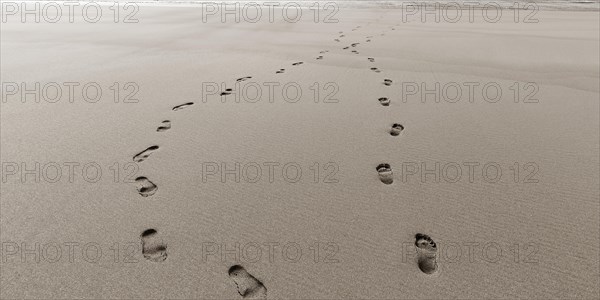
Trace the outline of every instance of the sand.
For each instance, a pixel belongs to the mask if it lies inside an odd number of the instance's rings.
[[[599,77],[599,20],[598,11],[539,11],[539,23],[515,23],[510,17],[493,24],[478,18],[473,22],[402,22],[401,10],[372,7],[339,9],[338,23],[316,23],[307,17],[298,22],[220,22],[216,17],[204,23],[198,7],[141,6],[135,24],[114,23],[109,18],[97,23],[3,23],[1,28],[2,82],[29,83],[98,83],[104,93],[100,102],[88,103],[78,92],[71,104],[65,95],[56,103],[10,96],[0,105],[2,172],[0,238],[2,243],[1,298],[118,298],[239,299],[243,296],[276,299],[370,299],[527,298],[550,299],[599,298]],[[473,83],[476,92],[471,100],[465,95],[454,104],[444,98],[420,100],[422,93],[408,95],[407,89],[425,83],[430,90],[436,82],[443,85]],[[416,233],[429,235],[437,246],[437,271],[427,275],[419,267],[415,243]],[[263,96],[254,104],[247,94],[236,104],[235,95],[219,96],[227,88],[238,94],[249,82],[262,86]],[[480,94],[482,85],[500,86],[503,96],[494,104]],[[282,96],[280,88],[286,84],[300,86],[302,95],[296,103]],[[203,86],[225,83],[224,88],[204,98]],[[137,103],[123,103],[125,96],[136,89]],[[34,169],[39,162],[40,181],[21,169]],[[270,101],[266,84],[281,84]],[[111,86],[119,81],[119,103],[115,103]],[[378,174],[379,164],[389,164],[392,173]],[[398,135],[389,134],[395,122],[404,126]],[[433,169],[439,162],[438,177],[418,169]],[[53,179],[56,164],[63,169],[61,178]],[[68,178],[68,164],[76,165],[73,178]],[[222,179],[221,166],[233,170],[240,165]],[[80,173],[86,163],[90,167],[86,178]],[[496,181],[494,167],[499,167],[503,173]],[[389,98],[389,106],[380,104],[381,97]],[[95,180],[94,165],[103,173]],[[320,92],[315,104],[314,83]],[[520,92],[515,104],[515,82]],[[463,175],[456,180],[457,165]],[[172,109],[190,101],[193,105]]]

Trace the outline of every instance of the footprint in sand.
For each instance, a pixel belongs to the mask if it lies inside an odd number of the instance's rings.
[[[276,70],[276,74],[280,74],[285,72],[285,69],[281,69],[277,71]]]
[[[297,62],[295,63],[291,64],[294,66],[295,66],[303,64],[303,62]]]
[[[367,39],[366,42],[371,42],[371,40],[369,39]]]
[[[349,46],[343,48],[344,50],[349,49]]]
[[[329,52],[328,50],[324,50],[322,51],[318,52],[321,54],[323,54]]]
[[[246,269],[239,265],[233,265],[228,271],[229,276],[237,286],[238,293],[245,299],[266,299],[267,294],[267,290],[263,283],[245,270]]]
[[[361,43],[354,43],[350,45],[353,47],[355,47],[359,44]]]
[[[154,195],[158,189],[156,185],[147,178],[142,176],[135,179],[135,180],[138,185],[137,189],[139,194],[144,197],[146,197]]]
[[[401,134],[404,129],[404,126],[400,124],[396,123],[394,124],[393,124],[391,128],[390,133],[393,136],[397,136]]]
[[[340,42],[340,40],[336,38],[337,39],[333,39],[335,40],[333,41]]]
[[[379,177],[379,178],[384,184],[388,184],[388,185],[393,183],[393,173],[390,165],[386,163],[383,163],[378,165],[376,169],[378,173]]]
[[[359,54],[359,52],[355,50],[352,50],[352,53]]]
[[[148,229],[141,233],[142,253],[145,258],[153,262],[161,262],[167,259],[167,251],[166,253],[167,245],[157,235],[157,231],[154,229]]]
[[[173,111],[177,111],[185,108],[194,104],[193,102],[189,102],[173,107],[172,109]]]
[[[390,79],[384,79],[384,85],[389,86],[392,84],[392,80]]]
[[[162,121],[162,125],[157,128],[157,132],[162,132],[170,129],[171,127],[171,121],[169,120],[164,120],[166,121]]]
[[[225,92],[220,93],[220,96],[223,96],[230,95],[232,90],[231,88],[227,88],[225,91]]]
[[[323,56],[319,56],[315,59],[319,60],[323,59]]]
[[[251,76],[247,76],[245,77],[239,78],[235,81],[237,82],[240,82],[245,81],[252,78]]]
[[[369,58],[368,59],[370,62],[374,62],[376,60],[373,58]]]
[[[346,35],[341,34],[343,35],[338,36],[341,38],[345,36]]]
[[[150,154],[160,148],[158,147],[160,146],[154,145],[150,147],[149,147],[143,151],[137,154],[133,157],[133,161],[138,163],[143,161],[147,158],[148,158]]]
[[[385,106],[389,106],[391,101],[386,97],[382,97],[378,99],[381,105]]]
[[[371,70],[377,73],[378,73],[382,72],[378,69],[379,68],[374,67],[370,68]]]
[[[437,250],[436,243],[428,235],[424,234],[417,233],[415,236],[416,240],[415,245],[417,248],[418,265],[421,271],[427,274],[431,274],[436,272],[438,268],[437,261]]]

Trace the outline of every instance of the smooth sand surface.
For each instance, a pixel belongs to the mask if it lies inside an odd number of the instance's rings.
[[[98,82],[103,88],[103,100],[87,104],[79,94],[73,104],[64,99],[56,103],[21,101],[11,96],[1,107],[1,162],[32,163],[98,163],[103,173],[98,183],[86,182],[78,169],[71,184],[65,171],[57,183],[11,175],[2,183],[1,220],[2,261],[1,298],[241,298],[237,289],[254,289],[251,296],[300,299],[377,298],[397,299],[484,298],[598,298],[599,274],[599,18],[597,12],[539,11],[537,24],[514,23],[509,19],[493,24],[481,21],[452,23],[401,22],[401,11],[371,8],[339,10],[339,23],[313,23],[309,17],[297,23],[277,22],[203,23],[198,8],[141,7],[136,25],[109,22],[40,24],[9,22],[1,25],[2,82]],[[478,91],[471,104],[465,96],[458,103],[419,101],[417,94],[402,102],[402,83],[496,82],[504,91],[501,101],[488,104]],[[236,78],[251,76],[246,82],[298,83],[303,91],[298,103],[287,103],[279,93],[270,104],[265,95],[257,104],[211,95],[202,102],[202,82],[224,83],[235,90]],[[276,162],[274,181],[269,183],[266,166],[258,183],[215,175],[203,182],[203,166],[224,161],[229,167]],[[403,167],[425,162],[431,170],[436,162],[462,165],[462,178],[454,183],[427,174],[423,183],[420,172],[403,180]],[[416,233],[428,234],[438,244],[438,271],[430,276],[419,269],[414,245]],[[134,156],[153,145],[160,146],[143,159],[131,179],[146,177],[159,188],[146,198],[137,193],[138,182],[123,182]],[[109,87],[115,82],[136,82],[138,103],[114,103]],[[536,83],[538,103],[514,103],[510,85]],[[310,86],[317,82],[337,85],[336,103],[316,103]],[[483,164],[496,162],[502,169],[501,181],[488,184],[480,174]],[[21,246],[35,248],[36,243],[50,252],[59,244],[63,255],[52,261],[49,253],[38,261]],[[303,171],[300,181],[289,184],[280,173],[285,163],[297,163]],[[383,185],[375,168],[383,162],[391,165],[395,182]],[[93,262],[94,247],[85,258],[81,250],[91,243],[102,249],[102,256]],[[212,255],[211,249],[233,249],[237,242],[247,251],[240,256],[224,251]],[[479,163],[471,184],[465,163]],[[405,126],[400,136],[388,134],[393,123]],[[68,256],[67,243],[77,244],[72,261]],[[172,128],[157,133],[156,129],[167,119]],[[111,167],[116,163],[122,171],[116,180]],[[188,102],[195,104],[173,112],[172,107]],[[390,106],[381,106],[379,97],[389,97]],[[260,245],[262,255],[256,259],[256,245]],[[314,163],[320,170],[315,183]],[[335,88],[321,91],[321,99]],[[514,163],[520,171],[515,183]]]

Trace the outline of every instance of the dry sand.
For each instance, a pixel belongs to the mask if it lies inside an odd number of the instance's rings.
[[[103,100],[89,104],[78,94],[70,104],[64,96],[58,103],[21,101],[13,95],[0,107],[3,174],[0,229],[2,245],[1,298],[241,298],[238,289],[257,297],[308,299],[371,298],[405,299],[490,298],[599,298],[599,43],[598,12],[539,11],[537,24],[514,23],[509,17],[494,25],[477,18],[475,22],[402,22],[401,10],[370,8],[340,9],[337,23],[314,23],[309,17],[297,22],[220,23],[216,18],[204,23],[198,8],[141,6],[138,24],[112,23],[109,18],[97,23],[2,23],[2,82],[97,82],[103,89]],[[402,101],[402,83],[422,83],[498,83],[504,95],[498,103],[487,103],[478,88],[471,104],[465,94],[457,103],[427,101],[421,104],[418,93]],[[223,83],[239,92],[235,79],[252,76],[242,83],[298,83],[303,95],[297,103],[287,103],[279,91],[270,104],[265,94],[257,103],[212,95],[202,101],[202,83]],[[51,164],[78,163],[72,184],[66,170],[56,184],[44,175],[37,184],[31,174],[23,181],[6,169],[13,163],[33,168],[35,162],[52,174]],[[437,272],[427,275],[418,268],[414,245],[416,233],[428,234],[437,244]],[[228,175],[223,183],[219,174],[202,179],[209,167],[223,163],[232,170],[236,161],[251,174],[259,164],[264,172],[258,183]],[[115,82],[135,82],[139,103],[114,103],[110,86]],[[424,161],[431,170],[437,161],[449,173],[436,183],[433,175],[402,176]],[[87,182],[80,173],[86,162],[99,165],[103,176],[96,182]],[[485,182],[481,166],[491,163],[501,167],[503,173],[497,183]],[[521,88],[520,101],[535,88],[537,103],[515,103],[511,88],[517,81]],[[375,167],[382,163],[391,165],[394,183],[383,184]],[[126,183],[134,156],[155,144],[159,149],[152,148]],[[294,168],[285,179],[280,170],[289,162],[302,168],[302,177],[293,184]],[[394,122],[405,127],[398,137],[388,134]],[[311,84],[320,83],[320,102],[315,104]],[[272,183],[268,177],[268,162],[278,163]],[[467,163],[479,163],[470,183]],[[130,181],[142,175],[158,187]],[[323,103],[326,94],[335,90],[336,103]],[[462,178],[450,183],[457,166],[461,166]],[[156,132],[164,120],[170,120],[170,129]],[[146,185],[147,198],[137,193],[139,185]],[[172,107],[188,102],[195,103],[175,112]],[[378,103],[381,96],[390,99],[389,107]],[[113,172],[115,163],[121,171],[118,179]],[[67,244],[76,247],[70,259]],[[242,254],[231,251],[238,242]],[[103,252],[94,260],[96,246]],[[515,162],[520,172],[515,183]],[[54,255],[58,244],[63,255]]]

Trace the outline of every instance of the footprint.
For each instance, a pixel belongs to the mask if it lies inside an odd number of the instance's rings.
[[[133,161],[136,162],[141,162],[148,158],[150,154],[160,148],[156,145],[153,146],[149,147],[143,151],[137,154],[133,157]]]
[[[169,120],[164,120],[166,121],[162,121],[162,125],[157,128],[157,132],[162,132],[170,129],[171,127],[171,121]]]
[[[333,41],[340,42],[340,40],[336,38],[337,39],[333,39],[335,40]]]
[[[281,69],[278,71],[276,71],[276,74],[279,74],[284,73],[285,69]]]
[[[390,165],[386,163],[381,163],[383,164],[378,165],[376,169],[378,173],[379,177],[379,178],[384,184],[388,184],[388,185],[393,183],[393,173]]]
[[[230,95],[232,90],[231,88],[227,88],[225,91],[225,92],[220,93],[220,96]]]
[[[235,81],[240,82],[245,81],[245,80],[253,78],[251,76],[247,76],[245,77],[239,78]]]
[[[138,191],[141,196],[146,197],[151,196],[155,194],[158,188],[155,184],[145,177],[142,176],[135,179],[135,180],[138,184]]]
[[[193,102],[189,102],[187,103],[186,103],[176,106],[172,108],[173,111],[177,111],[185,108],[194,104]]]
[[[370,68],[371,70],[377,73],[378,73],[382,72],[378,69],[379,68],[374,67]]]
[[[416,239],[415,244],[416,248],[417,246],[418,265],[421,271],[427,274],[431,274],[436,272],[438,268],[436,254],[437,256],[437,250],[436,243],[428,235],[424,234],[417,233],[415,236]]]
[[[392,80],[390,79],[384,79],[384,85],[389,86],[392,84]]]
[[[297,62],[295,63],[291,64],[294,66],[295,66],[303,64],[303,62]]]
[[[319,56],[315,59],[319,60],[323,59],[323,56]]]
[[[343,35],[338,36],[341,38],[345,36],[346,35],[341,34]]]
[[[391,130],[390,129],[390,134],[393,136],[397,136],[401,134],[401,133],[404,129],[404,126],[400,124],[396,123],[394,125],[393,123]]]
[[[324,50],[322,51],[318,52],[321,54],[323,54],[329,52],[328,50]]]
[[[228,271],[229,276],[237,286],[238,293],[244,298],[251,299],[266,299],[267,294],[267,290],[263,283],[245,270],[241,265],[235,265],[230,267]]]
[[[352,50],[352,53],[359,54],[359,52],[355,50]]]
[[[373,58],[369,58],[368,59],[370,62],[374,62],[376,60]]]
[[[167,251],[166,253],[167,246],[157,235],[157,231],[154,229],[148,229],[141,233],[142,253],[145,258],[153,262],[161,262],[167,259],[167,255]]]
[[[382,97],[378,99],[380,103],[384,106],[389,106],[391,101],[386,97]]]
[[[369,39],[367,39],[366,42],[371,42],[371,40]]]
[[[354,43],[350,45],[353,47],[355,47],[359,44],[361,43]]]

